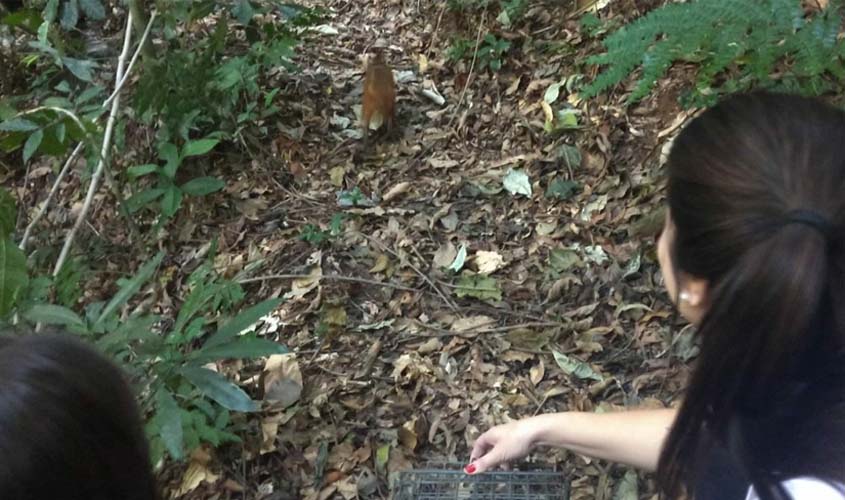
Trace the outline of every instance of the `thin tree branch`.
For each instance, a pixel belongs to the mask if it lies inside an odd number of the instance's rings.
[[[468,75],[460,96],[459,101],[451,117],[447,126],[450,129],[464,101],[465,95],[473,75],[478,52],[481,40],[481,34],[486,21],[486,10],[485,10],[478,28],[476,43]]]
[[[42,205],[26,228],[22,239],[18,247],[24,252],[31,232],[35,226],[45,214],[50,204],[65,176],[70,169],[70,167],[78,157],[84,146],[84,142],[80,142],[72,152],[66,161],[62,169],[56,179],[48,195]]]
[[[123,78],[120,81],[111,95],[103,103],[102,107],[106,107],[118,94],[122,89],[128,78],[141,52],[145,42],[151,30],[151,28],[157,15],[157,11],[153,11],[147,24],[140,41],[130,61]]]
[[[381,286],[400,290],[416,292],[421,292],[421,290],[414,288],[396,284],[389,282],[385,282],[363,278],[349,276],[335,275],[321,275],[316,278],[340,281],[355,282],[377,286]],[[314,275],[296,274],[278,274],[238,280],[238,284],[243,284],[273,280],[280,279],[299,279],[314,278]]]
[[[458,309],[457,305],[444,294],[429,277],[416,267],[408,260],[401,257],[394,251],[379,241],[362,232],[358,232],[356,233],[395,256],[399,261],[405,260],[405,263],[422,278],[453,311],[457,311]]]
[[[53,271],[53,276],[57,276],[68,256],[77,232],[82,225],[90,209],[103,172],[111,144],[111,140],[119,106],[119,92],[112,101],[109,115],[106,125],[99,161],[90,182],[89,188],[82,208],[74,225],[69,232]],[[132,28],[132,12],[130,11],[127,16],[123,49],[119,57],[115,79],[115,87],[123,80],[126,61],[130,48]]]

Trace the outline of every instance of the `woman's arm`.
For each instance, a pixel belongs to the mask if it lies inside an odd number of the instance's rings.
[[[474,445],[468,472],[482,472],[503,463],[520,458],[537,445],[547,445],[565,448],[591,457],[623,463],[647,470],[655,470],[663,443],[678,411],[674,409],[653,410],[635,410],[606,413],[569,412],[539,415],[492,428],[480,436]]]

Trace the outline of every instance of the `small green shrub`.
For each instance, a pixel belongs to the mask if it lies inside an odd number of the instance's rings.
[[[176,177],[179,168],[184,160],[189,157],[205,155],[218,144],[219,140],[211,137],[194,141],[189,141],[180,149],[174,144],[167,142],[159,144],[159,157],[164,164],[147,164],[130,167],[127,171],[128,176],[133,180],[155,173],[157,177],[157,184],[152,187],[145,188],[134,194],[126,203],[130,213],[135,212],[155,201],[159,201],[160,212],[165,219],[172,217],[178,210],[185,195],[200,196],[207,195],[220,190],[225,186],[224,182],[214,177],[201,177],[195,178],[181,184],[177,184]]]
[[[169,54],[148,65],[138,85],[136,104],[141,120],[149,124],[159,124],[158,140],[173,142],[188,140],[193,136],[219,132],[238,140],[248,132],[264,135],[268,133],[266,127],[253,125],[279,112],[272,102],[279,89],[264,89],[261,85],[264,74],[280,65],[293,69],[291,58],[297,40],[287,37],[270,41],[260,41],[250,45],[245,54],[236,56],[225,56],[217,50],[226,47],[228,34],[227,24],[221,21],[211,38],[185,49],[173,49]]]
[[[840,86],[838,81],[845,77],[843,62],[845,43],[838,37],[842,20],[839,2],[832,2],[826,10],[806,18],[798,0],[697,0],[686,3],[672,3],[656,9],[612,34],[603,42],[606,52],[589,58],[586,62],[605,67],[594,81],[582,89],[581,97],[589,98],[621,82],[639,68],[640,74],[628,100],[631,104],[643,98],[675,62],[690,62],[697,66],[696,82],[687,100],[689,104],[709,104],[720,95],[762,87],[812,95],[817,95]]]
[[[476,56],[476,66],[480,71],[488,68],[493,71],[499,71],[503,65],[505,56],[512,46],[509,40],[501,39],[490,33],[485,35],[480,44]],[[475,46],[474,41],[463,38],[455,38],[447,52],[447,58],[453,61],[464,60],[471,60],[473,56],[473,50]]]
[[[167,454],[177,460],[204,442],[213,445],[240,440],[231,427],[230,412],[252,412],[259,406],[241,389],[223,375],[206,367],[207,363],[230,358],[252,358],[288,352],[283,346],[252,333],[241,334],[280,304],[280,300],[272,299],[257,304],[237,314],[232,313],[246,296],[238,284],[222,278],[212,268],[213,251],[211,256],[190,275],[186,283],[187,292],[175,318],[164,318],[142,311],[123,312],[128,302],[133,299],[152,276],[163,258],[163,254],[159,254],[143,265],[135,275],[119,282],[120,288],[109,301],[89,303],[81,316],[69,307],[44,303],[32,305],[23,310],[21,316],[26,322],[58,325],[93,342],[99,349],[123,365],[137,382],[143,411],[148,415],[146,430],[151,442],[153,460],[157,462]],[[219,326],[215,330],[211,326],[213,321]]]
[[[332,217],[328,230],[323,230],[313,224],[308,224],[304,225],[299,235],[299,239],[315,246],[320,246],[329,241],[335,238],[342,233],[343,227],[343,222],[345,218],[344,213],[335,213]]]
[[[41,275],[27,267],[27,258],[12,240],[16,210],[14,199],[4,189],[0,191],[0,321],[33,327],[37,324],[56,325],[83,337],[126,368],[136,381],[142,408],[148,416],[147,433],[151,441],[154,461],[158,461],[167,454],[176,459],[203,443],[215,445],[240,439],[233,431],[229,414],[256,410],[259,406],[245,392],[221,374],[206,368],[207,363],[230,358],[252,358],[288,352],[283,346],[246,331],[281,303],[277,299],[265,300],[236,314],[246,295],[240,285],[217,274],[212,267],[215,251],[213,246],[207,259],[190,274],[185,283],[181,304],[174,317],[162,317],[139,308],[130,309],[126,306],[137,297],[143,286],[151,279],[164,256],[160,253],[141,266],[135,275],[118,281],[118,290],[109,300],[87,303],[81,315],[76,311],[85,269],[80,259],[69,259],[55,278]],[[55,295],[59,303],[51,303],[50,296]]]

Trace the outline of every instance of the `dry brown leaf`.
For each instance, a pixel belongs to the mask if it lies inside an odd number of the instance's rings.
[[[505,362],[525,362],[535,357],[534,354],[521,351],[513,350],[509,350],[501,355],[501,360]]]
[[[528,406],[531,403],[529,399],[524,395],[520,393],[512,394],[506,395],[502,397],[502,403],[507,406],[514,407]]]
[[[267,359],[263,372],[264,400],[280,404],[281,407],[287,407],[299,400],[303,387],[303,381],[295,353],[287,354],[273,355]]]
[[[417,352],[421,354],[427,354],[433,352],[438,351],[442,349],[443,345],[439,338],[433,337],[417,348]]]
[[[479,273],[488,275],[500,269],[505,265],[504,258],[499,253],[491,251],[482,251],[480,250],[476,252],[474,261]]]
[[[472,330],[476,330],[491,326],[496,323],[496,319],[483,315],[479,315],[458,319],[451,325],[451,331],[458,332],[466,332]]]
[[[338,481],[333,485],[337,488],[337,492],[346,500],[352,500],[358,497],[358,486],[357,482],[354,477],[349,476]]]
[[[389,259],[387,255],[383,254],[379,254],[376,258],[374,265],[370,268],[369,273],[377,273],[384,272],[388,267],[389,263]]]
[[[457,249],[451,241],[447,241],[446,243],[440,245],[440,246],[435,252],[433,262],[436,267],[443,268],[448,268],[454,261],[457,255]]]
[[[333,186],[338,187],[342,187],[345,174],[346,174],[346,169],[341,166],[332,168],[329,172],[330,174],[330,179]]]
[[[418,438],[415,427],[416,427],[417,420],[416,418],[404,423],[398,430],[398,434],[399,442],[406,448],[411,451],[415,450],[418,444]]]
[[[544,364],[541,358],[538,363],[532,366],[529,370],[531,383],[536,386],[543,380],[545,373],[545,369]]]
[[[404,181],[393,186],[383,197],[383,202],[388,202],[401,195],[408,191],[412,183]]]
[[[246,490],[241,484],[234,480],[230,478],[225,480],[222,485],[223,489],[235,493],[242,493]]]
[[[204,464],[193,460],[189,465],[183,476],[179,489],[177,491],[176,496],[182,496],[196,489],[203,482],[211,484],[216,482],[219,477],[211,472]]]

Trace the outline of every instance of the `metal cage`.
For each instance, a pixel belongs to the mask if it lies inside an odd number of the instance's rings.
[[[425,468],[401,472],[398,477],[393,490],[392,500],[568,500],[569,492],[568,483],[562,472],[548,469],[542,470],[536,468],[505,471],[492,471],[470,476],[463,472],[460,464],[429,464]]]

